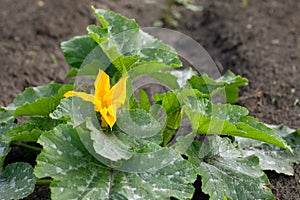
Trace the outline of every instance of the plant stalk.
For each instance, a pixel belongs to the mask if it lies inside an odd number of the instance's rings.
[[[42,149],[43,148],[33,146],[31,145],[25,144],[21,142],[14,142],[11,144],[18,146],[23,147],[27,149],[29,149],[35,151],[41,151]]]
[[[53,181],[50,179],[37,179],[36,184],[39,185],[51,185],[49,184]]]

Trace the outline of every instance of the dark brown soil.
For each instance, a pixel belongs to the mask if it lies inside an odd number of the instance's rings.
[[[241,89],[241,96],[238,103],[247,107],[252,115],[267,123],[278,124],[282,123],[294,128],[300,128],[300,22],[300,2],[296,0],[250,0],[248,6],[243,7],[240,0],[216,0],[212,1],[198,0],[196,2],[203,6],[203,11],[196,13],[190,11],[178,5],[177,9],[182,15],[179,25],[176,29],[189,35],[203,45],[223,71],[229,69],[248,78],[249,86]],[[96,23],[89,5],[110,9],[131,18],[135,18],[141,26],[150,26],[162,16],[160,4],[145,4],[140,0],[99,0],[92,2],[77,0],[0,0],[1,9],[0,14],[0,64],[1,68],[0,79],[0,105],[8,105],[15,96],[29,86],[41,85],[51,81],[64,82],[64,77],[69,68],[65,63],[59,46],[61,42],[76,35],[85,34],[87,24]],[[300,168],[298,164],[295,168],[295,176],[290,177],[270,172],[268,174],[271,183],[270,187],[279,200],[300,200]],[[29,199],[48,199],[48,189],[39,188]]]

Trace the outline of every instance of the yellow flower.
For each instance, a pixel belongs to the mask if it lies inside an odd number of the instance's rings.
[[[86,101],[93,102],[96,111],[100,112],[102,120],[102,125],[107,127],[107,124],[112,128],[116,121],[116,117],[117,109],[125,102],[126,96],[126,82],[128,77],[121,78],[119,82],[115,84],[111,89],[110,86],[110,78],[104,71],[100,70],[94,83],[95,91],[94,95],[83,92],[69,91],[63,95],[68,98],[68,97],[75,96],[79,97]]]

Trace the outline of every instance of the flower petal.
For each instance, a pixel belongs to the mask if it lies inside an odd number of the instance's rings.
[[[84,92],[69,91],[65,93],[64,96],[65,97],[67,98],[72,96],[76,96],[81,98],[85,101],[88,101],[93,103],[94,101],[94,96],[90,94],[88,94]]]
[[[100,110],[101,115],[102,119],[103,120],[112,128],[116,121],[116,110],[111,106],[107,108],[106,107]],[[104,124],[106,123],[101,123]]]
[[[124,104],[126,97],[126,83],[128,78],[127,76],[122,78],[121,78],[119,82],[112,87],[109,91],[104,97],[104,103],[106,106],[110,106],[112,105],[116,111],[122,104]]]
[[[101,101],[103,101],[105,95],[110,89],[110,79],[108,75],[102,70],[99,70],[97,77],[94,83],[95,91],[95,92],[94,96]]]

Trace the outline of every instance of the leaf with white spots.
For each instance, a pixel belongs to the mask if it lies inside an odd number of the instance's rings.
[[[25,163],[12,163],[14,164],[10,164],[2,171],[0,171],[0,200],[19,199],[23,198],[27,196],[31,193],[33,192],[35,185],[36,181],[36,177],[34,176],[32,167],[29,164]]]
[[[35,168],[35,173],[39,178],[48,177],[52,177],[51,190],[52,191],[51,198],[55,200],[86,199],[170,199],[171,196],[180,199],[191,199],[194,192],[192,184],[196,178],[196,174],[191,164],[180,157],[163,168],[154,171],[141,173],[130,173],[106,167],[94,158],[84,147],[78,135],[76,130],[69,125],[60,125],[52,131],[42,135],[38,141],[43,147],[42,153],[37,157],[37,164]]]
[[[98,121],[94,107],[93,103],[84,100],[78,97],[69,97],[71,98],[66,98],[62,99],[60,103],[52,113],[50,113],[50,117],[53,119],[61,120],[65,121],[69,124],[71,124],[75,126],[77,126],[85,122],[88,117],[92,119],[92,121],[96,123]]]
[[[206,74],[203,75],[199,77],[200,76],[194,76],[190,79],[188,81],[192,88],[199,90],[201,93],[208,94],[211,96],[218,94],[222,96],[226,99],[226,101],[230,103],[234,103],[237,102],[238,98],[238,87],[242,86],[246,86],[248,83],[247,79],[240,76],[236,76],[235,74],[230,71],[228,71],[222,76],[216,80],[214,80],[211,78]]]
[[[23,93],[18,95],[11,104],[6,107],[4,113],[1,115],[7,115],[12,112],[13,114],[12,118],[19,116],[31,116],[35,115],[44,116],[48,116],[52,112],[53,112],[65,93],[66,92],[73,89],[73,85],[66,84],[64,85],[52,83],[43,86],[33,87],[27,88]],[[0,116],[0,121],[3,116]]]
[[[294,164],[300,163],[300,132],[298,132],[285,126],[270,126],[269,124],[269,128],[271,128],[286,140],[289,145],[293,149],[293,153],[275,146],[265,143],[255,141],[244,138],[236,138],[244,154],[249,155],[255,155],[259,157],[260,161],[260,165],[262,169],[267,170],[273,170],[279,173],[283,173],[287,175],[294,175],[294,170],[293,168]]]
[[[89,26],[88,29],[89,34],[100,46],[112,63],[117,64],[114,62],[124,55],[134,56],[138,55],[139,59],[138,62],[145,61],[149,62],[153,61],[157,61],[163,63],[172,67],[180,67],[181,63],[179,59],[175,50],[171,47],[162,43],[160,40],[156,39],[152,36],[140,30],[138,24],[132,19],[128,19],[125,17],[111,11],[99,9],[95,9],[94,11],[98,19],[102,25],[101,27],[93,25]],[[121,68],[122,63],[118,63],[116,68]]]
[[[179,159],[180,155],[174,150],[166,147],[161,147],[157,144],[150,142],[151,138],[141,139],[135,138],[123,132],[117,131],[113,131],[109,133],[105,133],[99,130],[92,124],[90,120],[87,120],[85,127],[83,126],[77,128],[78,134],[83,144],[92,156],[105,165],[110,167],[121,171],[132,172],[144,172],[155,171],[165,167],[169,165]]]
[[[267,177],[260,168],[258,158],[254,156],[245,157],[240,150],[237,149],[236,144],[232,144],[228,138],[222,138],[218,136],[207,136],[208,141],[203,142],[195,141],[187,151],[188,160],[193,164],[199,175],[201,175],[202,185],[202,191],[208,194],[212,200],[227,199],[245,199],[249,200],[264,199],[275,199],[270,189],[266,186],[269,182]]]
[[[144,110],[142,109],[135,109],[133,110],[124,110],[119,113],[117,120],[117,124],[120,129],[125,133],[131,136],[138,138],[149,138],[156,135],[160,133],[163,127],[162,126],[159,121],[158,121],[150,114]]]
[[[118,131],[106,132],[100,129],[100,126],[95,126],[89,117],[86,122],[83,126],[79,134],[81,140],[86,147],[91,153],[96,154],[100,156],[106,160],[108,159],[110,163],[111,162],[115,162],[121,160],[127,160],[133,155],[134,151],[134,146],[137,144],[133,138],[122,133]],[[102,161],[102,159],[98,158]]]
[[[39,137],[42,133],[51,129],[58,125],[62,121],[55,120],[48,117],[30,117],[32,118],[28,118],[25,122],[18,126],[14,127],[7,131],[2,135],[2,141],[6,143],[10,143],[14,141],[15,141],[36,142]]]

